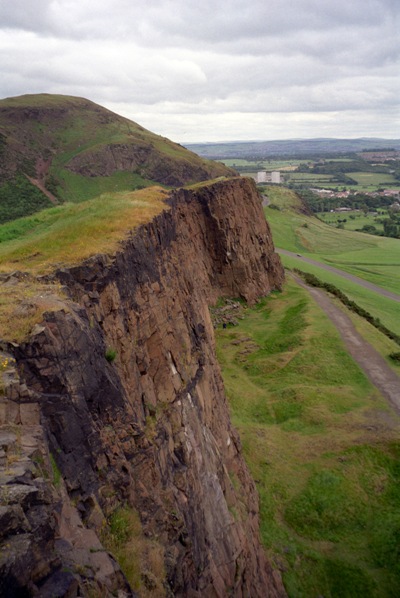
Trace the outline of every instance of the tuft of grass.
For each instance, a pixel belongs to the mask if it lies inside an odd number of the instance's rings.
[[[109,518],[107,528],[103,531],[102,538],[103,544],[115,557],[133,590],[140,591],[140,596],[147,598],[155,598],[164,594],[163,587],[165,579],[164,557],[163,548],[157,542],[148,540],[144,537],[138,513],[133,508],[126,506],[121,506],[114,511]]]
[[[62,476],[59,468],[53,455],[50,452],[50,462],[53,474],[53,482],[56,488],[58,488],[60,484]]]
[[[113,363],[116,358],[117,354],[117,352],[115,349],[111,348],[107,348],[105,355],[106,360],[110,363]]]
[[[142,531],[139,517],[135,511],[126,507],[116,509],[109,519],[109,524],[108,528],[103,534],[102,542],[110,552],[112,552],[120,565],[130,584],[135,590],[139,589],[141,584],[140,575],[140,543]]]
[[[32,330],[34,326],[42,321],[44,312],[57,310],[65,306],[62,288],[59,284],[43,283],[28,277],[13,281],[12,284],[4,284],[0,285],[0,324],[1,338],[18,343],[24,340]]]

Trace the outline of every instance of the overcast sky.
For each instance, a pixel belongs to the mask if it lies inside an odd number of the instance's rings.
[[[400,138],[400,0],[41,0],[0,0],[0,94],[2,98],[29,93],[49,92],[85,97],[133,120],[153,131],[179,142],[233,140],[257,140],[322,137],[371,137]]]

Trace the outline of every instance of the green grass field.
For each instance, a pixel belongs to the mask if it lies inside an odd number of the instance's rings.
[[[291,269],[297,268],[301,270],[315,275],[324,282],[332,284],[339,288],[350,299],[366,310],[375,317],[380,319],[385,326],[397,334],[400,334],[399,307],[398,303],[388,298],[378,295],[372,291],[354,283],[333,273],[323,270],[317,266],[298,260],[293,257],[281,255],[282,262],[286,268]]]
[[[64,170],[59,177],[61,183],[63,196],[68,197],[68,201],[78,203],[97,197],[102,194],[122,191],[127,189],[134,190],[138,188],[150,186],[154,185],[154,182],[148,180],[135,173],[127,172],[115,172],[112,176],[100,177],[85,177],[81,175]]]
[[[385,187],[387,188],[393,186],[397,182],[393,175],[389,174],[378,173],[364,172],[353,172],[348,175],[349,176],[358,182],[357,190],[363,191],[364,190],[374,190],[378,187]]]
[[[315,217],[301,213],[301,202],[295,193],[282,187],[271,187],[268,191],[269,201],[281,209],[265,208],[266,217],[271,227],[275,246],[297,253],[348,272],[400,295],[400,240],[381,237],[331,227]],[[382,320],[389,329],[400,333],[399,305],[393,301],[361,287],[336,275],[292,257],[282,256],[283,264],[290,268],[296,267],[315,274],[324,281],[335,284],[366,310]]]
[[[389,188],[397,186],[397,182],[393,175],[389,174],[365,172],[351,172],[346,175],[356,181],[357,185],[351,186],[352,190],[361,192],[366,191],[375,191],[379,188]],[[341,183],[336,180],[334,175],[325,174],[305,173],[292,172],[288,174],[288,183],[306,184],[311,187],[314,186],[319,187],[323,186],[327,188],[333,188],[346,186],[346,183]]]
[[[399,559],[400,515],[399,420],[348,355],[336,331],[308,294],[289,279],[282,294],[274,293],[253,308],[248,308],[238,327],[217,330],[217,349],[234,425],[239,429],[246,459],[256,482],[260,498],[262,540],[275,566],[281,570],[288,594],[291,598],[394,597],[400,594],[400,570]]]
[[[331,184],[337,187],[338,183],[334,181],[333,175],[325,174],[303,173],[299,173],[295,172],[290,174],[289,181],[293,183],[306,183],[312,185],[320,186],[326,184]]]
[[[257,170],[265,170],[269,171],[278,170],[290,171],[295,169],[301,164],[309,162],[305,159],[281,160],[252,160],[236,158],[219,160],[227,166],[234,168],[238,168],[241,170],[248,168],[252,171]]]
[[[321,212],[316,215],[324,222],[332,226],[336,226],[341,220],[345,229],[355,231],[366,225],[373,225],[378,231],[383,232],[383,224],[377,220],[384,217],[388,217],[387,211],[383,210],[375,214],[371,213],[365,214],[359,210],[350,210],[352,211],[339,213],[337,212]],[[347,220],[343,224],[343,219]]]

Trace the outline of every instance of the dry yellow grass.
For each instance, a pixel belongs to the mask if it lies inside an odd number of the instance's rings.
[[[29,280],[17,281],[11,284],[5,284],[0,287],[0,337],[9,341],[20,343],[27,336],[34,326],[42,320],[44,311],[57,310],[64,306],[62,298],[62,292],[59,284],[50,284],[40,283],[30,278]]]
[[[29,273],[25,276],[16,276],[0,286],[0,338],[20,343],[29,333],[35,324],[40,323],[44,311],[62,308],[62,296],[58,284],[46,284],[36,279],[36,275],[52,273],[57,267],[73,265],[98,253],[113,254],[130,231],[147,222],[169,206],[164,202],[169,193],[160,187],[152,187],[137,191],[106,194],[81,204],[68,204],[42,212],[26,219],[12,223],[16,230],[21,227],[21,234],[17,234],[15,240],[0,243],[0,273],[9,273],[16,271]]]
[[[105,547],[111,552],[118,562],[132,588],[137,591],[142,598],[156,598],[164,595],[165,568],[164,563],[164,549],[157,541],[148,539],[144,536],[140,520],[136,511],[127,505],[116,510],[110,518],[108,527],[103,531],[102,540]]]
[[[165,200],[168,193],[160,187],[153,187],[136,191],[102,195],[95,199],[79,204],[68,204],[42,212],[31,218],[33,224],[28,233],[21,236],[12,241],[0,244],[0,272],[8,272],[16,269],[38,274],[51,272],[55,266],[75,264],[97,253],[114,253],[120,242],[129,231],[149,221],[167,207]]]

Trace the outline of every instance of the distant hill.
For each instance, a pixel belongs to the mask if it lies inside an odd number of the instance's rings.
[[[185,144],[187,148],[204,157],[212,159],[237,158],[258,159],[278,156],[299,157],[304,156],[317,157],[321,155],[355,153],[365,150],[374,150],[391,149],[400,150],[400,139],[383,139],[375,138],[343,139],[322,138],[318,139],[298,139],[263,141]]]
[[[34,212],[42,208],[65,200],[79,202],[96,196],[105,191],[118,191],[138,188],[157,183],[172,187],[233,174],[233,171],[220,164],[203,159],[178,144],[150,132],[139,125],[86,99],[59,95],[40,94],[22,96],[0,100],[0,223]]]

